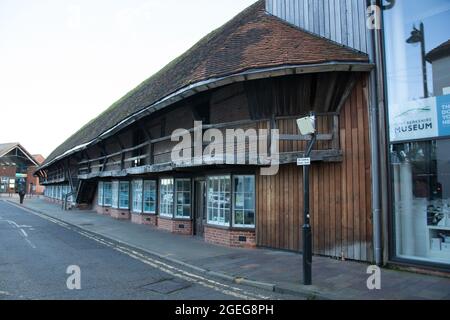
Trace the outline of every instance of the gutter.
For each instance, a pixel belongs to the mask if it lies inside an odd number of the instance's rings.
[[[383,255],[383,213],[387,210],[382,210],[383,206],[383,199],[382,194],[388,189],[381,186],[385,186],[386,176],[382,175],[386,172],[383,167],[385,156],[385,152],[384,148],[386,139],[384,120],[384,103],[383,94],[384,90],[383,75],[383,58],[382,35],[381,30],[373,29],[375,30],[368,30],[368,35],[369,55],[371,63],[374,63],[376,67],[371,71],[369,81],[369,115],[371,148],[371,152],[372,198],[373,237],[374,255],[374,260],[377,266],[383,266],[384,262]],[[381,8],[378,0],[367,0],[367,6],[375,5]]]
[[[136,121],[179,101],[199,93],[215,88],[220,87],[234,83],[265,78],[299,74],[315,73],[339,71],[350,72],[367,72],[373,69],[375,65],[364,62],[328,62],[318,64],[281,66],[277,67],[248,70],[240,73],[218,78],[214,78],[198,82],[183,88],[173,93],[129,116],[111,128],[101,134],[96,138],[86,143],[77,146],[65,152],[46,164],[38,168],[36,172],[44,169],[56,162],[70,155],[86,149],[91,146],[105,139]]]

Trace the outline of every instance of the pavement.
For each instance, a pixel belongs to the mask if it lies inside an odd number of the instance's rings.
[[[92,211],[63,211],[59,206],[38,198],[27,198],[23,206],[34,211],[114,241],[143,251],[158,258],[181,265],[196,272],[216,277],[237,284],[242,284],[270,292],[276,292],[311,299],[360,300],[450,300],[450,278],[431,275],[427,275],[392,269],[381,269],[381,290],[369,290],[366,283],[370,275],[367,274],[368,264],[350,261],[345,261],[315,256],[313,260],[313,286],[303,286],[301,281],[302,269],[302,256],[296,253],[265,249],[244,249],[223,247],[205,243],[202,239],[168,233],[148,226],[136,225],[126,221],[118,221],[106,216],[99,215]],[[18,199],[5,197],[0,199],[18,204]]]

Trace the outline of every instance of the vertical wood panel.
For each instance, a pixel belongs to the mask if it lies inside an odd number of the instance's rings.
[[[267,0],[266,9],[268,12],[292,24],[316,34],[363,52],[368,52],[367,33],[365,17],[366,4],[364,0]]]
[[[314,163],[311,168],[310,188],[311,192],[311,209],[314,253],[341,258],[341,253],[348,259],[371,261],[373,254],[372,242],[370,152],[368,125],[368,119],[366,87],[366,79],[363,75],[344,107],[340,116],[340,142],[344,155],[342,163]],[[281,166],[279,175],[257,178],[259,196],[257,203],[257,233],[258,245],[301,252],[301,237],[303,197],[303,178],[302,169],[293,164]],[[295,130],[287,121],[283,126],[283,130]],[[326,127],[331,124],[326,118],[319,126]]]

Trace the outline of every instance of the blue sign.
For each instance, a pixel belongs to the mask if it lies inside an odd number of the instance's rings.
[[[444,96],[440,96],[436,98],[437,100],[437,114],[438,118],[439,136],[450,136],[450,95],[446,95]]]

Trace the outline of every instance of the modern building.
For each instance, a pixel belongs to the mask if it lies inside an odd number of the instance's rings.
[[[230,246],[271,248],[298,251],[302,249],[303,171],[297,164],[311,138],[300,134],[296,120],[312,112],[316,114],[317,141],[311,156],[310,198],[314,254],[383,264],[395,263],[449,271],[450,265],[450,171],[450,114],[448,71],[441,50],[432,51],[450,38],[447,26],[450,15],[449,2],[444,0],[418,1],[310,0],[260,0],[206,37],[181,56],[144,82],[56,148],[37,172],[49,198],[61,201],[69,197],[79,208],[94,208],[98,213],[160,228],[174,233],[203,237],[207,242]]]
[[[18,143],[5,143],[0,145],[0,193],[8,193],[10,194],[18,192],[18,186],[21,179],[26,185],[27,194],[44,194],[44,187],[39,184],[39,178],[33,175],[36,170],[45,160],[41,155],[32,156],[25,148]]]

